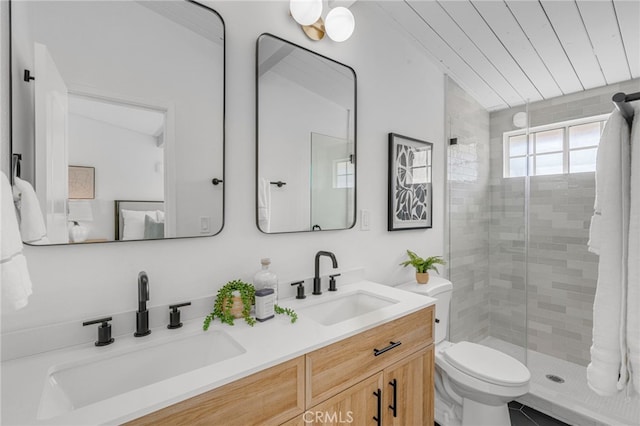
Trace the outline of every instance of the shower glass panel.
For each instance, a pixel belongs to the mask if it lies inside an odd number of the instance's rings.
[[[503,146],[503,132],[515,129],[512,122],[513,110],[508,114],[498,112],[490,114],[452,80],[447,79],[446,103],[447,140],[455,139],[456,144],[449,144],[447,159],[447,255],[449,277],[453,284],[453,292],[450,319],[449,339],[454,342],[465,340],[485,344],[505,352],[526,363],[527,334],[526,329],[526,213],[527,155],[530,148],[526,136],[514,140],[510,154]]]

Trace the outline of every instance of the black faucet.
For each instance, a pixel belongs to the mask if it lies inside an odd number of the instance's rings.
[[[326,251],[318,251],[315,256],[315,273],[313,281],[313,294],[318,295],[322,294],[321,287],[321,279],[319,273],[319,264],[320,256],[327,256],[331,258],[333,267],[334,269],[338,268],[338,264],[335,256],[333,253]]]
[[[140,337],[145,336],[151,333],[149,326],[149,313],[146,306],[146,303],[149,299],[149,279],[145,271],[140,271],[138,278],[138,310],[136,313],[136,331],[134,334],[135,337]]]

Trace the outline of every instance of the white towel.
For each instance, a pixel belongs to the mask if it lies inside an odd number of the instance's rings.
[[[20,234],[13,201],[12,190],[7,177],[4,173],[0,173],[1,184],[0,189],[0,211],[1,215],[0,232],[0,255],[2,310],[17,310],[27,305],[28,298],[33,292],[25,257],[22,253],[22,240]]]
[[[631,138],[631,176],[630,189],[631,193],[630,210],[628,261],[627,321],[627,340],[630,370],[630,380],[636,392],[640,394],[640,108],[636,107],[635,112]]]
[[[30,183],[15,176],[14,181],[14,200],[18,209],[20,217],[19,223],[21,236],[23,241],[32,244],[40,244],[48,242],[47,237],[47,232],[39,202],[36,194]]]
[[[258,184],[258,223],[259,227],[262,231],[267,233],[270,232],[270,223],[271,205],[271,201],[270,182],[264,178],[260,178]]]
[[[616,109],[611,115],[605,126],[598,149],[596,164],[596,201],[591,230],[590,250],[599,254],[598,280],[594,303],[593,324],[593,342],[591,348],[591,362],[587,368],[587,378],[590,388],[601,396],[614,395],[625,387],[628,379],[626,339],[626,259],[629,217],[629,173],[630,167],[629,144],[629,127]]]

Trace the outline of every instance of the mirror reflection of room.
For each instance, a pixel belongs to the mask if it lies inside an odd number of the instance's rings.
[[[118,2],[31,1],[12,3],[12,104],[13,108],[12,151],[21,155],[21,185],[35,194],[38,206],[23,213],[26,227],[35,226],[42,238],[24,242],[32,244],[57,244],[150,239],[214,235],[223,227],[223,184],[212,184],[213,178],[223,182],[224,106],[224,26],[218,14],[197,3],[173,1]]]
[[[356,150],[355,141],[356,78],[353,70],[349,67],[268,34],[262,34],[258,41],[257,79],[258,83],[258,141],[257,223],[261,232],[274,233],[348,229],[355,223]]]

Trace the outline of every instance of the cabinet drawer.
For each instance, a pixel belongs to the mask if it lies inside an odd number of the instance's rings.
[[[305,358],[302,356],[281,364],[168,407],[127,423],[129,425],[222,425],[226,426],[235,425],[239,426],[273,424],[278,424],[295,416],[301,415],[303,411],[304,373]]]
[[[414,313],[307,354],[306,379],[306,407],[308,408],[319,403],[394,363],[421,348],[430,345],[433,341],[434,306],[430,306]],[[374,350],[378,350],[377,355]]]

